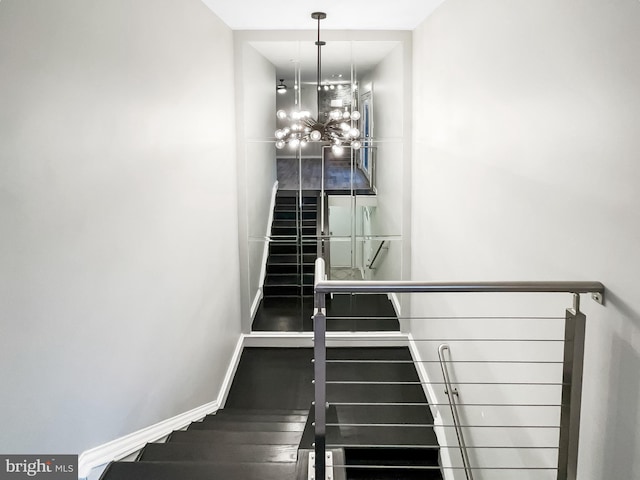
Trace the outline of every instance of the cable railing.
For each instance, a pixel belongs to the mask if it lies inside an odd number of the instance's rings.
[[[600,282],[499,282],[447,283],[392,281],[326,281],[324,260],[317,258],[315,266],[314,356],[315,396],[315,478],[326,478],[325,451],[339,448],[361,453],[371,448],[374,457],[348,461],[356,454],[347,455],[343,466],[333,463],[332,469],[403,471],[407,478],[437,469],[446,480],[500,479],[504,478],[576,480],[586,316],[580,310],[580,294],[591,294],[602,303],[605,288]],[[325,296],[333,293],[388,294],[392,292],[407,294],[475,294],[570,293],[573,303],[562,315],[545,313],[505,314],[502,307],[497,313],[443,314],[399,318],[409,333],[395,333],[391,335],[327,335]]]

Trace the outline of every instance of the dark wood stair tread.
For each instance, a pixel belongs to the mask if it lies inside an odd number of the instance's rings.
[[[303,415],[307,416],[310,410],[306,409],[273,409],[251,408],[246,409],[242,408],[226,407],[217,411],[218,413],[222,412],[238,414],[241,415],[245,413],[254,414],[263,414],[267,415],[271,414],[276,415],[282,414],[283,415]]]
[[[408,348],[385,347],[369,347],[365,348],[331,348],[327,349],[327,360],[337,359],[340,360],[396,360],[413,361]],[[371,368],[371,365],[361,365],[361,368],[366,369]]]
[[[104,473],[100,480],[232,480],[236,479],[249,480],[295,480],[296,463],[226,463],[222,464],[209,462],[115,462],[110,465]]]
[[[417,385],[382,385],[378,384],[374,385],[368,384],[329,384],[327,387],[327,397],[331,402],[340,403],[350,402],[355,403],[365,403],[370,402],[373,397],[377,402],[384,403],[426,403],[424,392],[415,388]]]
[[[293,432],[302,432],[304,428],[304,423],[300,422],[245,422],[219,419],[205,422],[193,422],[188,428],[188,430],[212,430],[245,431],[252,431],[269,432],[267,431],[280,432],[286,431]]]
[[[345,423],[392,423],[415,424],[433,424],[433,418],[427,404],[423,405],[405,405],[401,406],[393,405],[338,405],[332,406],[336,412],[336,418]]]
[[[429,427],[420,427],[410,426],[402,427],[380,426],[371,427],[355,426],[327,426],[327,444],[331,446],[366,446],[377,445],[382,447],[391,446],[422,447],[427,446],[437,446],[438,444],[433,428]]]
[[[205,416],[203,421],[211,421],[215,419],[224,419],[233,421],[252,422],[293,422],[304,423],[307,419],[307,414],[302,415],[284,414],[269,414],[244,412],[242,413],[228,412],[221,410],[214,414]]]
[[[386,294],[369,294],[365,295],[353,294],[337,294],[327,300],[327,306],[328,316],[351,317],[349,316],[362,317],[387,317],[397,319],[393,305]]]
[[[274,445],[299,444],[301,437],[301,432],[267,432],[245,431],[197,430],[189,430],[185,431],[176,431],[171,434],[167,443],[200,443],[249,444],[255,443],[265,445]]]
[[[173,443],[148,444],[137,461],[182,461],[189,462],[198,461],[224,463],[232,462],[243,463],[251,462],[266,463],[279,463],[296,462],[298,445],[279,445],[233,444],[229,445],[200,443]]]

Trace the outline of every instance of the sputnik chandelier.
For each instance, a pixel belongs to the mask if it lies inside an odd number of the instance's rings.
[[[288,123],[286,127],[276,130],[275,135],[276,140],[275,144],[276,148],[281,149],[288,145],[291,149],[299,149],[309,142],[325,142],[330,144],[334,153],[338,155],[342,154],[345,147],[349,147],[356,150],[361,147],[360,132],[355,123],[362,117],[358,111],[349,112],[347,108],[343,111],[339,109],[331,110],[324,121],[320,119],[321,59],[321,47],[327,43],[320,40],[320,21],[327,17],[325,12],[315,12],[310,16],[317,21],[317,73],[316,89],[317,93],[317,105],[318,119],[313,119],[309,111],[294,111],[290,114],[283,110],[278,110],[276,115],[279,120]]]

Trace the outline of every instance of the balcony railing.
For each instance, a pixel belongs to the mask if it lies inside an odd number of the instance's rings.
[[[314,353],[315,399],[315,479],[326,478],[326,451],[335,448],[374,448],[380,445],[335,442],[331,434],[337,431],[357,428],[391,432],[395,429],[434,429],[440,444],[413,444],[385,445],[394,448],[411,448],[418,451],[439,450],[439,465],[406,465],[411,469],[440,469],[447,478],[517,478],[554,478],[558,480],[576,480],[586,317],[580,310],[580,294],[590,294],[602,304],[604,297],[604,286],[599,282],[504,282],[442,283],[399,281],[326,281],[324,259],[318,258],[315,265]],[[478,294],[571,293],[572,304],[563,314],[545,315],[531,314],[507,315],[503,313],[399,318],[421,334],[400,334],[393,338],[393,345],[408,345],[412,354],[410,359],[327,358],[327,320],[324,296],[339,293],[393,293],[423,295],[446,293],[460,295]],[[326,390],[373,383],[384,385],[418,385],[425,393],[426,402],[390,401],[374,398],[348,404],[328,398]],[[389,422],[341,423],[331,409],[345,407],[354,408],[381,406],[388,408],[423,408],[430,411],[435,420],[419,423]],[[389,362],[414,364],[418,375],[417,379],[392,379],[369,381],[327,378],[327,372],[336,372],[332,364],[361,363],[372,369]],[[343,341],[352,346],[388,345],[391,337],[354,336],[330,338],[334,345]],[[370,464],[356,468],[400,468],[397,462],[387,466],[383,458],[375,465]],[[355,468],[334,463],[333,468]],[[500,335],[487,336],[486,330]],[[450,354],[445,359],[443,348]]]

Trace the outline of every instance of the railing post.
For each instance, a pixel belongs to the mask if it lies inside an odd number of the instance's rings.
[[[580,310],[579,294],[574,294],[574,308],[566,310],[562,392],[557,480],[577,480],[578,447],[579,441],[584,352],[586,317]]]
[[[326,458],[325,454],[326,446],[326,329],[325,294],[315,293],[315,308],[313,320],[314,326],[314,399],[315,424],[314,426],[315,436],[315,441],[314,445],[315,455],[315,480],[325,480]]]

